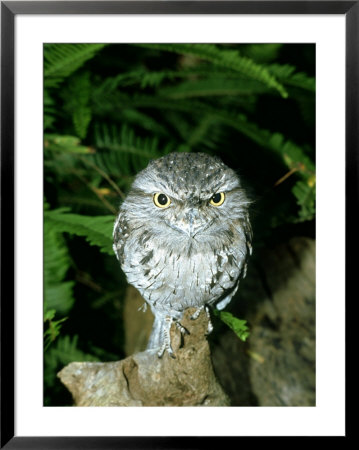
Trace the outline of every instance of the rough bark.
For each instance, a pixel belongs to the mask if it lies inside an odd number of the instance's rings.
[[[204,313],[195,321],[191,321],[189,317],[195,310],[188,310],[181,323],[190,331],[190,335],[184,337],[185,345],[181,346],[181,337],[178,329],[174,325],[171,331],[173,348],[175,352],[176,358],[171,358],[167,353],[160,359],[154,351],[146,351],[134,354],[121,361],[104,363],[75,362],[71,363],[61,370],[58,375],[63,384],[70,390],[76,406],[229,406],[229,400],[219,384],[213,371],[209,346],[205,336],[207,328],[207,319]]]

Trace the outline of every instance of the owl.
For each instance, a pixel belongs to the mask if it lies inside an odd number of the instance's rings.
[[[252,234],[248,211],[250,203],[235,171],[226,166],[220,159],[201,153],[172,153],[152,161],[136,176],[128,195],[121,205],[113,230],[114,250],[129,283],[138,289],[145,301],[144,307],[150,307],[154,316],[154,322],[147,349],[156,349],[159,358],[167,351],[170,356],[175,357],[171,345],[170,329],[173,323],[183,335],[189,332],[181,325],[181,319],[187,308],[196,308],[191,318],[195,320],[204,309],[208,317],[208,334],[213,328],[210,319],[209,306],[221,310],[228,304],[236,292],[241,278],[245,276],[247,258],[251,252]]]

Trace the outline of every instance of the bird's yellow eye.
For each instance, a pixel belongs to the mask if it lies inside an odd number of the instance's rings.
[[[217,193],[212,196],[209,203],[213,206],[217,206],[215,207],[221,206],[224,202],[225,198],[225,194],[222,192],[221,193]]]
[[[171,202],[170,198],[166,195],[162,193],[155,193],[153,199],[155,205],[160,208],[167,208],[171,203]]]

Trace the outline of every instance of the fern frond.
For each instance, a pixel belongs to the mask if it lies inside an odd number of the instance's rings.
[[[297,203],[300,207],[299,213],[299,217],[296,221],[300,222],[313,219],[315,215],[315,204],[316,190],[315,181],[313,177],[309,182],[307,182],[300,180],[293,186],[292,191],[297,200]]]
[[[47,130],[51,130],[55,127],[53,126],[56,119],[52,115],[51,116],[47,110],[44,115],[44,120],[43,125],[44,123],[44,129]]]
[[[186,114],[184,114],[180,111],[170,109],[166,109],[164,114],[162,116],[162,121],[166,127],[169,131],[172,137],[178,141],[187,141],[188,137],[192,130],[192,118]]]
[[[311,77],[310,77],[304,73],[300,72],[294,74],[290,77],[286,79],[283,79],[283,81],[286,85],[308,90],[308,91],[315,92],[316,88],[316,82],[315,78]]]
[[[203,116],[198,123],[197,126],[192,128],[190,133],[185,137],[186,143],[190,148],[195,148],[201,151],[211,150],[215,150],[218,146],[219,142],[221,142],[223,138],[222,133],[222,127],[220,123],[214,115],[208,114]]]
[[[67,316],[59,320],[54,320],[56,312],[55,310],[48,310],[44,315],[44,319],[45,327],[47,324],[47,328],[44,333],[44,351],[46,352],[50,346],[56,339],[60,334],[63,321],[64,323],[67,319]]]
[[[56,346],[53,350],[52,353],[55,358],[65,365],[73,361],[79,361],[77,362],[86,361],[91,361],[95,362],[100,360],[95,356],[84,352],[78,348],[78,336],[76,335],[72,337],[66,335],[59,339]]]
[[[55,86],[64,79],[81,67],[85,62],[94,57],[94,55],[108,44],[44,44],[44,75],[45,85],[50,86]]]
[[[86,138],[88,128],[92,118],[92,112],[90,107],[81,105],[73,112],[72,117],[74,129],[78,137],[82,139]]]
[[[121,115],[126,122],[130,124],[144,129],[152,133],[160,136],[164,136],[169,137],[169,133],[167,129],[161,124],[156,120],[149,115],[139,111],[135,109],[125,109],[121,111]]]
[[[279,53],[283,46],[283,44],[277,43],[270,43],[266,44],[253,44],[241,45],[241,52],[246,56],[252,59],[258,63],[269,63],[274,60],[278,58]]]
[[[52,129],[54,123],[56,119],[57,112],[56,108],[56,104],[55,102],[50,95],[47,89],[44,89],[43,101],[44,107],[44,129]]]
[[[146,158],[153,158],[161,156],[158,150],[159,142],[157,138],[141,138],[135,134],[134,130],[125,125],[120,128],[115,126],[109,127],[104,123],[100,127],[97,123],[95,136],[96,138],[96,148],[100,149],[104,148],[113,151],[126,153],[134,155],[139,155]]]
[[[84,237],[90,245],[94,245],[99,247],[101,252],[113,255],[112,244],[112,233],[114,221],[114,217],[110,215],[106,216],[94,216],[94,217],[68,213],[64,209],[44,211],[44,220],[52,230],[60,233],[64,232]]]
[[[63,108],[66,113],[71,116],[75,133],[80,139],[84,139],[87,134],[88,127],[91,121],[92,115],[92,111],[90,105],[90,100],[92,93],[92,83],[90,79],[90,73],[86,71],[71,77],[68,84],[61,94],[64,103]]]
[[[236,71],[247,77],[258,81],[278,91],[282,97],[287,98],[288,94],[283,85],[277,81],[275,77],[263,66],[246,57],[240,55],[238,50],[227,50],[221,49],[214,45],[210,44],[133,44],[148,48],[152,48],[163,51],[168,51],[180,54],[189,54],[212,63],[220,67],[222,67]]]
[[[158,136],[152,137],[140,137],[135,134],[134,130],[125,125],[120,128],[114,125],[110,126],[106,124],[95,124],[95,143],[97,151],[93,157],[93,161],[104,170],[114,176],[119,178],[125,175],[129,176],[141,170],[146,167],[149,161],[174,150],[171,142],[161,145],[161,151],[160,149]]]
[[[62,315],[66,314],[72,307],[74,302],[73,295],[73,288],[75,283],[72,281],[62,281],[52,285],[45,285],[45,305],[49,307],[54,308],[58,313]]]
[[[137,95],[130,97],[119,93],[113,96],[113,103],[112,107],[120,104],[124,107],[143,108],[152,108],[158,110],[170,110],[182,112],[188,114],[190,118],[191,115],[200,109],[204,111],[207,107],[210,108],[207,104],[196,101],[179,100],[175,102],[164,97],[145,95]],[[96,113],[100,113],[99,105],[96,105]]]
[[[74,304],[73,291],[74,282],[70,281],[64,281],[66,275],[70,267],[71,262],[66,244],[61,234],[52,229],[51,225],[45,220],[44,225],[44,314],[50,310],[54,310],[62,314],[66,314]]]
[[[184,82],[175,86],[168,87],[160,89],[157,93],[161,96],[177,99],[198,97],[217,96],[226,96],[249,95],[262,93],[270,91],[267,86],[254,80],[240,79],[235,80],[225,79],[208,78],[206,79]]]
[[[310,91],[315,93],[316,85],[315,78],[309,76],[304,73],[300,72],[296,72],[296,68],[294,66],[288,65],[271,64],[266,66],[269,72],[276,76],[280,81],[286,85],[296,87]]]
[[[120,88],[136,85],[143,89],[148,87],[157,88],[161,86],[165,81],[170,82],[176,81],[182,79],[186,79],[194,81],[201,79],[214,78],[218,80],[231,80],[252,81],[244,77],[239,73],[229,69],[218,68],[217,66],[213,66],[202,64],[198,66],[176,71],[172,70],[150,71],[146,69],[140,69],[119,74],[114,77],[107,77],[101,84],[94,86],[93,93],[93,98],[103,98],[114,92]]]
[[[134,108],[149,108],[163,112],[166,111],[166,112],[163,116],[164,121],[166,118],[167,111],[176,111],[184,114],[190,119],[197,116],[201,117],[205,114],[211,114],[218,115],[218,107],[213,106],[208,102],[197,100],[179,99],[175,101],[165,97],[146,95],[136,95],[131,97],[121,93],[117,93],[112,96],[112,104],[107,106],[116,109],[120,107],[125,108],[131,107]],[[94,108],[95,113],[100,115],[102,111],[101,106],[96,104]],[[236,115],[226,111],[225,113],[230,117],[235,119]]]
[[[150,71],[143,69],[139,69],[137,70],[121,73],[113,77],[108,77],[100,84],[94,87],[93,96],[102,98],[101,97],[115,91],[120,88],[136,85],[143,89],[150,87],[156,88],[161,85],[164,80],[171,81],[181,78],[193,77],[193,72],[187,71],[173,71],[169,70],[155,71]],[[206,74],[205,70],[202,70],[202,74]]]
[[[136,85],[143,89],[148,87],[157,88],[165,81],[173,82],[182,79],[189,79],[194,80],[201,78],[214,77],[224,79],[232,78],[236,79],[241,76],[239,73],[229,69],[227,70],[214,66],[202,65],[188,68],[183,70],[170,70],[150,71],[146,69],[139,69],[132,71],[121,73],[113,77],[107,77],[101,84],[94,86],[93,95],[99,97],[115,91],[121,88]]]
[[[84,146],[80,144],[81,140],[77,137],[65,135],[49,134],[44,134],[44,145],[45,151],[50,151],[62,153],[78,153],[83,154],[92,153],[95,151],[90,147]]]

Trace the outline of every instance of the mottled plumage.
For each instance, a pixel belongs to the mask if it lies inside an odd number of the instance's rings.
[[[222,310],[229,302],[237,290],[240,278],[245,276],[247,255],[251,253],[251,229],[248,213],[249,202],[236,173],[216,158],[200,153],[173,153],[153,161],[137,175],[127,197],[122,204],[114,228],[114,250],[129,283],[137,288],[156,317],[148,347],[157,349],[160,357],[166,350],[173,356],[170,340],[170,327],[174,321],[183,334],[187,331],[179,324],[184,312],[190,306],[197,308],[194,320],[204,308],[208,314],[208,306],[213,305]],[[209,321],[209,333],[212,326]]]

